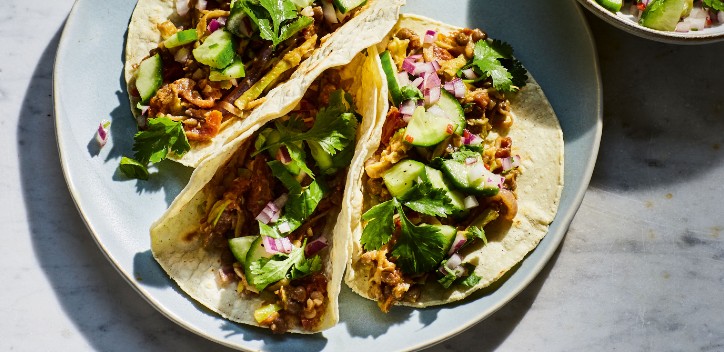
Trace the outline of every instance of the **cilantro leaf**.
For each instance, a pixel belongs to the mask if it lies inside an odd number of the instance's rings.
[[[437,281],[444,287],[449,288],[458,278],[455,272],[456,271],[451,270],[446,266],[447,260],[446,260],[441,263],[441,270],[445,270],[445,275]]]
[[[305,16],[300,16],[293,2],[289,0],[244,0],[238,4],[243,7],[244,11],[259,29],[259,33],[260,37],[266,40],[272,41],[273,46],[276,46],[296,33],[313,23],[313,19]]]
[[[466,243],[470,243],[473,239],[478,239],[482,240],[486,246],[488,242],[487,240],[484,229],[481,227],[474,226],[470,226],[467,230],[466,239],[469,241]]]
[[[458,283],[469,288],[471,288],[475,286],[480,282],[481,278],[474,273],[473,273],[468,276]]]
[[[419,100],[419,99],[423,99],[424,97],[422,93],[418,88],[412,86],[406,85],[408,86],[403,86],[401,89],[401,96],[402,96],[401,100],[404,101],[412,99]]]
[[[290,232],[300,227],[304,221],[311,216],[325,194],[316,180],[305,189],[300,193],[290,193],[289,198],[284,208],[284,214],[271,226],[259,222],[260,232],[263,235],[274,238],[285,237],[288,233],[282,233],[279,229],[280,224],[285,223],[289,224]]]
[[[148,170],[146,166],[133,159],[123,156],[120,162],[119,168],[122,173],[128,177],[136,179],[148,180],[149,176]]]
[[[294,248],[289,255],[277,254],[269,258],[262,258],[251,263],[249,268],[251,275],[248,276],[249,284],[254,286],[257,290],[261,291],[269,285],[274,283],[287,277],[294,279],[302,277],[317,271],[321,270],[321,259],[318,255],[310,259],[305,258],[303,246],[300,248]]]
[[[397,200],[393,199],[377,205],[376,205],[363,214],[362,219],[368,222],[363,231],[360,241],[366,251],[370,251],[379,249],[390,240],[394,229],[393,217]]]
[[[444,217],[453,213],[456,209],[453,205],[445,190],[433,187],[433,185],[428,181],[422,181],[415,186],[405,196],[407,200],[404,203],[405,206],[419,213],[433,216]]]
[[[321,109],[316,116],[314,125],[308,131],[301,133],[290,133],[280,130],[281,138],[275,143],[271,143],[266,145],[256,153],[280,144],[284,144],[288,146],[293,142],[300,141],[317,141],[324,151],[332,155],[348,146],[354,139],[356,133],[357,123],[357,119],[351,95],[340,89],[331,93],[329,105]]]
[[[314,178],[314,174],[312,170],[308,167],[305,161],[306,159],[306,155],[305,151],[294,143],[282,143],[287,149],[292,160],[292,162],[296,165],[303,171],[311,177]]]
[[[513,51],[512,47],[507,43],[497,40],[492,41],[480,40],[475,44],[474,53],[474,57],[471,63],[465,66],[464,69],[475,66],[482,79],[491,78],[494,88],[502,92],[513,92],[524,86],[527,79],[526,71],[519,62],[512,57]]]
[[[295,194],[301,193],[302,187],[300,183],[287,169],[281,162],[275,160],[267,163],[272,171],[272,173],[275,177],[281,181],[284,186],[288,189],[290,193]]]
[[[445,247],[446,243],[439,229],[430,225],[424,225],[416,226],[409,221],[405,215],[401,206],[397,203],[396,207],[400,218],[401,230],[394,249],[391,254],[397,258],[397,264],[404,273],[421,273],[433,270],[442,260],[446,254]]]
[[[175,153],[176,155],[181,156],[190,150],[190,145],[185,134],[182,124],[165,117],[159,117],[148,120],[147,130],[139,131],[134,137],[134,142],[133,149],[135,153],[135,158],[140,164],[157,163],[166,158],[169,150]]]
[[[724,1],[720,0],[703,0],[704,5],[705,5],[715,10],[720,11],[724,11]]]

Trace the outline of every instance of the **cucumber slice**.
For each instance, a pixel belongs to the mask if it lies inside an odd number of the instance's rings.
[[[492,196],[498,193],[499,189],[497,184],[487,183],[488,176],[494,176],[491,172],[486,169],[483,169],[483,175],[475,178],[471,180],[470,176],[475,166],[453,160],[445,160],[442,164],[442,171],[453,184],[457,188],[465,192],[481,196]]]
[[[157,54],[142,61],[138,68],[136,75],[136,87],[140,95],[142,104],[146,103],[155,95],[156,91],[160,88],[163,83],[162,70],[162,61],[159,54]]]
[[[399,106],[402,101],[402,97],[401,88],[397,79],[397,67],[393,60],[389,51],[384,51],[380,56],[381,64],[386,77],[387,82],[391,100],[395,106]]]
[[[444,117],[441,117],[431,113],[426,112],[423,107],[418,106],[414,112],[406,130],[405,141],[415,146],[421,146],[425,147],[435,145],[441,142],[454,133],[457,127],[452,121]]]
[[[442,88],[440,98],[437,103],[433,105],[438,107],[445,113],[445,117],[453,121],[457,126],[454,133],[461,136],[466,125],[466,123],[464,111],[461,105],[458,101],[456,97],[447,91]]]
[[[347,13],[349,11],[366,3],[366,0],[333,0],[333,2],[336,8],[343,14]]]
[[[457,234],[457,230],[455,227],[447,225],[431,225],[439,230],[440,234],[443,239],[445,244],[444,247],[444,253],[447,253],[450,249],[452,245]]]
[[[620,11],[623,5],[623,0],[597,0],[598,3],[609,11],[616,12]]]
[[[228,66],[234,61],[235,53],[233,41],[233,36],[228,32],[222,29],[216,31],[207,37],[203,44],[196,48],[192,52],[194,57],[198,62],[217,69],[222,69]]]
[[[640,24],[646,27],[658,30],[667,31],[674,31],[678,22],[686,9],[686,0],[652,0],[644,11],[640,20]]]
[[[395,197],[402,198],[406,195],[417,182],[418,177],[424,176],[425,170],[425,165],[420,162],[408,159],[396,163],[392,168],[391,168],[384,173],[383,179],[386,186],[391,195]]]
[[[243,265],[245,264],[247,254],[253,243],[259,236],[246,236],[244,237],[240,237],[234,238],[229,240],[229,247],[236,260]]]
[[[460,192],[452,189],[444,179],[442,172],[426,165],[425,170],[425,176],[427,181],[431,183],[434,188],[442,189],[446,192],[446,196],[450,199],[452,204],[457,210],[461,211],[465,211],[464,199],[464,195]]]
[[[220,71],[211,69],[209,77],[209,80],[214,81],[223,81],[237,78],[241,78],[245,76],[245,68],[243,63],[239,57],[237,56],[235,60],[227,67]]]
[[[172,48],[183,45],[191,43],[199,39],[198,37],[196,29],[189,29],[187,30],[179,31],[164,41],[164,46],[167,48]]]
[[[311,154],[313,158],[316,162],[322,172],[326,174],[331,174],[327,171],[333,170],[334,163],[332,159],[332,155],[326,152],[317,141],[311,141],[307,141]]]
[[[272,256],[265,249],[263,245],[263,236],[256,236],[255,240],[251,243],[250,247],[247,251],[245,259],[244,265],[243,265],[247,281],[251,284],[253,281],[253,276],[250,269],[250,264],[262,258],[268,258]]]

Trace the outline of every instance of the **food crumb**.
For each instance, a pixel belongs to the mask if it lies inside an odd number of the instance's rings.
[[[672,193],[667,193],[665,196],[666,199],[672,199],[673,197]]]

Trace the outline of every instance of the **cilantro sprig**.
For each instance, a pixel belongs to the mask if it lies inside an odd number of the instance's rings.
[[[429,181],[421,181],[415,186],[405,196],[405,200],[404,205],[413,210],[419,213],[433,216],[444,217],[454,213],[456,209],[447,195],[447,191],[439,188],[435,188]]]
[[[136,133],[133,147],[134,155],[134,159],[126,157],[122,158],[119,167],[120,171],[130,178],[148,179],[149,174],[146,166],[150,163],[157,163],[166,158],[169,152],[173,152],[180,157],[191,149],[191,148],[181,123],[166,117],[158,117],[148,120],[147,129]]]
[[[467,69],[472,67],[481,79],[492,79],[493,87],[499,91],[504,92],[514,92],[525,85],[527,78],[527,73],[520,62],[513,58],[513,50],[511,46],[504,42],[497,40],[490,41],[486,40],[480,40],[475,44],[474,51],[474,57],[470,63],[464,66],[462,70]]]
[[[306,258],[304,252],[304,244],[302,247],[293,249],[288,255],[280,254],[276,254],[269,258],[261,258],[256,261],[249,264],[249,269],[251,274],[248,278],[250,284],[260,291],[267,287],[267,286],[285,278],[293,279],[297,279],[321,270],[322,265],[320,256],[315,256],[311,258]]]
[[[250,19],[259,29],[260,37],[266,40],[270,40],[275,47],[296,33],[313,23],[314,19],[299,14],[295,4],[290,0],[242,0],[235,3],[235,6],[241,6]]]
[[[394,198],[370,209],[363,216],[363,220],[368,221],[362,235],[361,242],[365,250],[377,250],[390,241],[395,228],[393,217],[396,211],[399,217],[399,234],[391,253],[397,259],[397,263],[403,272],[410,273],[420,273],[433,270],[445,256],[445,241],[439,229],[430,225],[423,225],[417,226],[410,222],[405,214],[401,203]]]
[[[288,200],[284,207],[284,214],[271,226],[259,221],[260,233],[263,235],[274,238],[280,238],[300,227],[306,219],[310,217],[314,212],[319,203],[324,196],[324,191],[317,181],[313,181],[309,186],[299,193],[294,193],[290,192]],[[282,223],[286,223],[289,227],[289,231],[283,233],[279,228]]]

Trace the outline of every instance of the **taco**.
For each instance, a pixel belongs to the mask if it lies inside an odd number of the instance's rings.
[[[311,82],[327,68],[348,64],[357,53],[379,42],[395,23],[404,0],[232,0],[139,0],[129,24],[126,52],[125,74],[132,110],[137,119],[139,130],[134,143],[136,165],[145,168],[147,164],[168,157],[188,166],[195,167],[203,160],[249,127],[284,114],[300,100]]]
[[[347,172],[359,157],[356,152],[367,139],[377,116],[377,99],[383,78],[373,67],[377,52],[371,47],[371,54],[361,53],[348,65],[340,69],[329,69],[313,82],[301,101],[288,113],[272,121],[253,126],[221,149],[218,154],[203,161],[193,173],[188,184],[165,213],[150,229],[153,256],[179,287],[195,300],[226,318],[237,322],[270,328],[274,332],[314,333],[335,325],[338,320],[338,297],[347,256],[347,226],[337,218],[348,218],[348,209],[343,203],[344,190],[348,188]]]
[[[345,281],[356,293],[373,300],[386,312],[394,305],[421,307],[443,304],[462,299],[479,289],[491,285],[524,258],[543,238],[556,213],[563,184],[563,143],[561,126],[541,89],[512,55],[512,47],[500,41],[490,39],[479,29],[458,28],[421,17],[402,15],[399,22],[379,48],[382,53],[376,67],[386,78],[382,93],[385,98],[380,104],[380,117],[360,155],[365,164],[350,174],[353,184],[348,191],[347,205],[351,210],[344,221],[350,225],[350,256]]]

